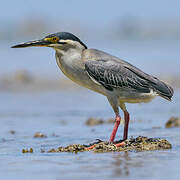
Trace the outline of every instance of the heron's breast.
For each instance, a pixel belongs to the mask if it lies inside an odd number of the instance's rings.
[[[82,61],[81,60],[67,61],[60,59],[56,56],[56,60],[59,67],[64,74],[70,79],[74,82],[80,85],[81,86],[85,87],[92,90],[102,94],[104,94],[104,88],[102,86],[98,85],[90,79],[87,73],[86,73],[84,65]]]

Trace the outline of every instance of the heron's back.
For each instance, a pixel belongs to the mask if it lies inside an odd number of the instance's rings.
[[[102,51],[101,51],[94,49],[88,49],[83,52],[83,56],[82,56],[85,61],[85,65],[86,69],[90,76],[103,86],[108,90],[111,91],[115,91],[119,92],[120,97],[123,93],[128,99],[130,96],[133,101],[133,98],[137,100],[141,96],[147,95],[147,98],[155,96],[155,94],[157,94],[162,97],[168,100],[170,100],[173,95],[173,91],[172,87],[171,87],[159,79],[144,72],[127,62],[123,60]]]

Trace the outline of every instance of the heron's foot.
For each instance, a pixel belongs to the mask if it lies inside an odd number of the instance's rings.
[[[84,145],[86,150],[91,150],[92,149],[98,144],[104,141],[100,140],[101,139],[96,139],[97,141],[88,145]]]
[[[117,147],[120,147],[125,146],[125,142],[123,141],[119,143],[117,143],[113,144]]]
[[[102,140],[98,139],[97,140],[97,141],[88,145],[84,145],[86,150],[91,150],[95,148],[99,143],[103,142]],[[116,141],[112,143],[113,142],[109,142],[109,143],[109,144],[113,144],[117,147],[121,147],[125,146],[125,144],[124,140],[118,140],[120,141]],[[106,145],[108,145],[108,143],[108,142],[105,142],[106,143],[107,143]]]
[[[95,144],[93,145],[92,145],[88,147],[84,148],[87,150],[90,150],[94,148],[95,148],[96,144]]]
[[[113,144],[117,147],[121,147],[125,145],[125,140],[124,139],[122,140],[114,141]]]

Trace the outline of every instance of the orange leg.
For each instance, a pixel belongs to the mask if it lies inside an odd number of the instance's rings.
[[[126,140],[128,137],[128,131],[129,121],[130,117],[128,111],[124,111],[124,120],[125,118],[124,131],[123,140]]]
[[[124,131],[123,140],[125,140],[128,138],[128,133],[129,119],[130,119],[128,111],[124,111],[124,118],[125,122],[124,127]],[[123,142],[115,144],[117,148],[118,147],[123,146],[125,145],[124,141]]]
[[[125,121],[124,128],[123,140],[125,140],[128,138],[128,131],[129,121],[130,117],[128,111],[124,111],[124,117]],[[115,137],[120,123],[121,119],[119,115],[117,115],[115,119],[116,120],[114,126],[112,133],[110,137],[110,142],[114,142]],[[115,144],[116,147],[120,147],[125,145],[124,141],[123,142]],[[97,145],[95,144],[91,146],[86,148],[88,150],[94,149],[93,148]]]
[[[117,131],[120,123],[121,119],[119,115],[116,115],[114,127],[112,133],[110,137],[110,142],[114,142],[114,141],[116,134]],[[97,145],[95,144],[91,145],[92,146],[85,148],[88,150],[94,149],[93,148]],[[119,144],[121,144],[120,142]]]
[[[118,115],[116,115],[114,127],[112,133],[110,137],[110,142],[114,142],[114,141],[116,134],[117,131],[121,120],[121,117]]]

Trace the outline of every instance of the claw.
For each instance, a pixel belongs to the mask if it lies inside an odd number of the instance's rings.
[[[87,147],[87,144],[85,149],[88,151],[93,149],[94,148],[95,148],[98,143],[102,142],[100,139],[99,142],[97,142],[93,143],[88,146]],[[117,147],[121,147],[125,146],[125,142],[121,140],[119,141],[114,142],[114,145]]]
[[[101,141],[103,140],[97,139],[96,138],[97,142],[92,143],[88,145],[83,145],[87,148],[84,149],[88,150],[91,150],[92,149],[98,144],[104,141]]]
[[[95,143],[94,145],[92,145],[89,147],[85,148],[86,150],[90,150],[94,148],[96,145]]]
[[[125,142],[123,140],[123,142],[115,144],[116,148],[117,147],[125,146]]]

